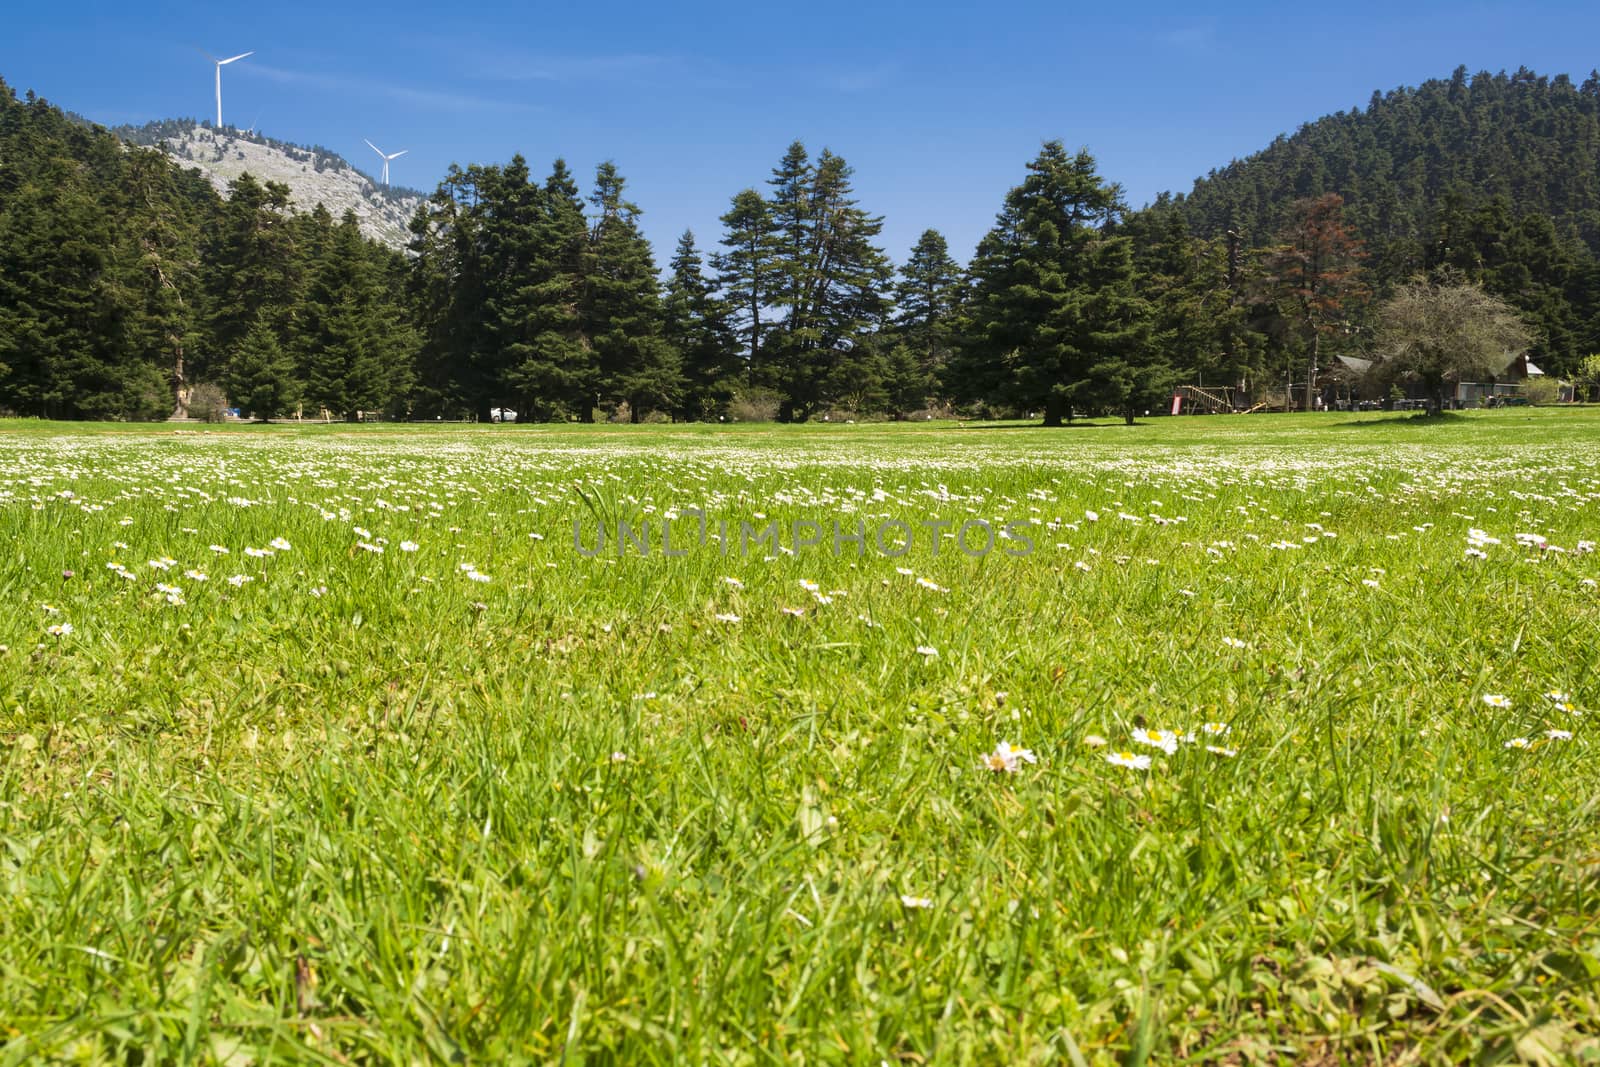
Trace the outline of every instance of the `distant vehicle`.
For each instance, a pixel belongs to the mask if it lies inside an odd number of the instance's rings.
[[[490,413],[492,422],[500,423],[504,422],[508,423],[517,421],[517,411],[508,408],[498,407],[491,409]]]
[[[1498,395],[1488,397],[1485,402],[1485,407],[1510,407],[1531,406],[1527,397],[1511,395]]]

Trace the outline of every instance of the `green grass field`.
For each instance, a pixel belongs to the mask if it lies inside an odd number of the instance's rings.
[[[0,429],[0,1062],[947,1064],[1600,1062],[1600,808],[1592,716],[1600,713],[1600,411],[1515,410],[1424,422],[1379,415],[1218,417],[1055,429],[980,426],[265,428],[204,432],[18,423]],[[673,516],[675,550],[592,554],[601,523],[658,526]],[[952,535],[977,520],[1022,532],[969,556]],[[894,557],[831,536],[856,524],[911,541]],[[782,536],[744,548],[738,530],[776,521]],[[794,521],[822,527],[822,544],[794,547]]]

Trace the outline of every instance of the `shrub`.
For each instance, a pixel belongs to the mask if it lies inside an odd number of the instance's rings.
[[[1540,406],[1554,404],[1559,401],[1560,387],[1557,381],[1548,376],[1532,377],[1523,383],[1521,393],[1531,405]]]
[[[672,422],[671,418],[668,414],[656,410],[652,410],[643,416],[641,421],[646,424],[667,424]]]
[[[198,383],[190,389],[187,407],[190,417],[209,423],[219,423],[224,421],[227,404],[226,396],[220,387],[211,383]]]
[[[781,404],[781,395],[774,390],[757,387],[752,387],[739,390],[728,404],[728,416],[731,422],[770,422],[776,420]]]

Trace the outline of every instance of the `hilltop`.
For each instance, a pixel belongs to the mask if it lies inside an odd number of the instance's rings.
[[[111,130],[125,143],[158,148],[183,166],[198,168],[219,195],[227,196],[229,183],[246,172],[263,182],[280,182],[290,187],[293,204],[302,211],[311,211],[319,201],[337,219],[347,210],[354,212],[363,235],[394,248],[404,248],[408,240],[407,225],[424,195],[410,188],[392,187],[386,190],[339,155],[321,146],[306,147],[231,128],[216,130],[210,124],[190,119],[154,121],[137,127],[125,126]]]

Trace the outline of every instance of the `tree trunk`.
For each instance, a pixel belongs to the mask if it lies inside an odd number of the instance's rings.
[[[1043,426],[1048,427],[1059,427],[1063,425],[1063,414],[1066,406],[1059,398],[1052,396],[1046,399]]]
[[[1308,412],[1313,411],[1313,395],[1318,367],[1320,332],[1313,326],[1310,358],[1308,367],[1307,388],[1304,410]]]
[[[177,420],[187,419],[189,415],[187,404],[189,394],[184,372],[184,358],[182,344],[175,344],[174,349],[175,358],[174,375],[175,407],[170,419]]]
[[[1125,425],[1130,426],[1135,425],[1135,410],[1133,406],[1129,405],[1124,408]]]

